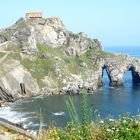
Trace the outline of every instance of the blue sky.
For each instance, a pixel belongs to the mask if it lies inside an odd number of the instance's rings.
[[[16,22],[17,19],[24,16],[26,12],[31,11],[41,11],[45,13],[45,17],[58,16],[61,18],[68,29],[74,32],[80,32],[82,31],[89,35],[89,37],[94,38],[99,38],[102,42],[104,46],[130,46],[134,45],[136,46],[140,46],[140,0],[2,0],[0,6],[0,29],[11,25]]]

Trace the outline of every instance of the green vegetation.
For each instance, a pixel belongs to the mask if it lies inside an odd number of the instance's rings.
[[[32,139],[24,135],[22,135],[14,131],[7,128],[5,128],[5,127],[0,125],[0,140],[6,139],[17,140],[30,140]],[[8,137],[9,137],[9,138],[8,139]]]
[[[17,52],[10,52],[8,56],[7,55],[7,59],[10,59],[8,60],[13,59],[21,61],[21,55]]]
[[[83,71],[83,68],[79,66],[81,65],[77,64],[79,63],[79,59],[77,57],[71,56],[65,56],[64,58],[64,62],[67,67],[69,73],[76,74],[80,74],[81,73],[82,75]]]
[[[71,38],[78,39],[79,37],[79,35],[77,34],[72,33],[74,32],[70,32],[69,35]]]
[[[11,38],[11,37],[15,31],[15,30],[10,29],[12,27],[9,28],[7,28],[7,30],[3,32],[2,33],[3,36],[6,37],[7,40],[10,40]],[[17,25],[19,26],[14,25],[12,26],[14,29],[14,26],[16,26],[16,30],[19,30],[18,31],[23,29],[27,27],[27,23],[24,21],[21,22]]]
[[[34,60],[31,60],[27,58],[24,58],[21,63],[22,63],[22,65],[30,71],[33,77],[33,78],[37,79],[37,81],[40,87],[43,87],[44,86],[42,80],[44,77],[45,76],[49,75],[50,76],[56,79],[55,77],[54,68],[54,61],[50,59],[51,60],[47,60],[39,58]],[[55,86],[54,84],[53,86]]]
[[[127,113],[126,116],[123,118],[119,117],[117,120],[113,121],[114,120],[109,120],[109,122],[106,129],[108,136],[111,140],[115,139],[124,140],[140,140],[140,116],[133,117],[129,117],[129,116]]]
[[[71,74],[82,75],[82,76],[86,75],[86,72],[87,70],[96,71],[98,70],[98,64],[93,62],[91,58],[91,57],[95,56],[101,58],[112,58],[116,57],[116,56],[110,53],[105,52],[100,50],[101,49],[93,48],[87,51],[87,52],[79,56],[69,56],[65,55],[63,47],[61,48],[53,48],[49,47],[45,44],[37,44],[38,52],[35,54],[34,55],[32,59],[28,57],[21,60],[22,65],[30,71],[32,75],[37,81],[39,86],[42,87],[48,86],[54,88],[61,88],[65,86],[63,82],[63,79],[67,79]],[[48,84],[44,82],[43,83],[43,79],[46,77],[47,77],[49,82]],[[60,72],[56,72],[56,68],[58,71]]]
[[[88,50],[87,51],[85,54],[85,56],[89,58],[95,56],[101,58],[111,58],[115,57],[115,55],[111,53],[103,51],[97,48],[93,48]]]
[[[121,60],[125,58],[121,56],[120,58],[117,56],[110,53],[104,52],[97,48],[93,48],[88,50],[83,54],[79,56],[68,56],[65,54],[65,50],[66,46],[61,48],[53,48],[49,47],[45,44],[37,44],[38,52],[31,55],[32,56],[21,55],[19,46],[18,46],[17,42],[13,44],[9,44],[6,50],[9,54],[8,54],[6,59],[12,59],[19,60],[24,67],[30,72],[34,79],[36,79],[38,84],[40,88],[44,87],[57,88],[61,88],[66,86],[64,82],[63,84],[63,80],[67,82],[72,82],[68,79],[72,79],[71,76],[72,74],[79,75],[83,77],[86,75],[88,70],[92,72],[94,72],[98,70],[98,63],[94,63],[92,59],[90,59],[94,56],[101,58],[115,58],[115,57],[119,60]],[[23,24],[25,23],[21,23],[20,22],[21,26],[27,26]],[[1,53],[0,55],[1,57],[5,54]]]
[[[43,131],[42,135],[43,137],[38,140],[42,140],[81,140],[120,140],[139,140],[140,138],[140,122],[136,121],[136,118],[128,118],[126,117],[122,119],[113,120],[109,119],[107,124],[103,123],[103,121],[99,122],[101,123],[96,124],[92,122],[93,123],[89,123],[85,126],[87,131],[85,134],[85,130],[83,131],[83,128],[81,127],[76,127],[76,126],[72,124],[68,124],[65,130],[63,130],[59,128],[54,127],[50,128],[46,131]],[[81,133],[82,132],[84,132],[84,135]],[[86,135],[87,134],[89,135]]]
[[[98,69],[98,65],[93,63],[91,59],[88,57],[87,53],[80,56],[81,57],[73,56],[66,56],[61,48],[51,48],[44,44],[37,44],[38,52],[37,54],[34,54],[34,59],[24,58],[23,58],[21,62],[23,66],[29,70],[34,78],[37,79],[38,85],[41,87],[47,86],[47,84],[45,83],[43,83],[42,78],[43,80],[45,76],[49,76],[55,83],[53,81],[53,89],[54,87],[58,87],[60,88],[64,86],[63,82],[62,84],[63,79],[70,75],[71,74],[78,74],[85,75],[85,69],[89,68],[93,70],[97,70]],[[57,67],[60,69],[60,73],[61,77],[57,78],[59,74],[55,72],[56,67]],[[86,63],[84,64],[88,67],[84,67],[80,66],[80,63]]]
[[[60,48],[53,48],[49,47],[45,44],[38,44],[37,46],[39,53],[38,51],[39,55],[43,55],[46,54],[53,56],[51,57],[57,56],[62,57],[63,55],[63,53]]]
[[[6,53],[0,52],[0,58],[2,58],[5,54]]]
[[[93,49],[88,50],[87,52],[79,57],[79,63],[82,63],[83,62],[87,64],[88,68],[93,70],[96,71],[98,70],[98,65],[94,63],[93,62],[90,58],[95,55],[97,54],[95,52],[101,53],[102,52],[98,50],[93,48]]]

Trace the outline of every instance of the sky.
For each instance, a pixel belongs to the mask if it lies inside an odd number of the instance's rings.
[[[97,38],[101,40],[103,46],[140,46],[140,0],[2,0],[0,4],[0,28],[4,28],[9,26],[15,23],[20,17],[24,17],[26,12],[35,11],[41,11],[44,13],[44,17],[59,16],[67,28],[68,29],[76,33],[81,32],[85,32],[89,37],[93,38]]]

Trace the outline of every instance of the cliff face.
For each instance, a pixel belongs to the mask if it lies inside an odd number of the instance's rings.
[[[103,81],[103,70],[106,70],[110,81],[110,85],[117,86],[123,84],[124,73],[129,70],[132,72],[132,78],[134,83],[140,83],[140,60],[124,55],[117,55],[105,52],[101,50],[101,42],[97,39],[90,39],[86,34],[82,33],[75,34],[72,32],[67,30],[61,20],[57,16],[52,18],[44,19],[30,19],[26,20],[22,18],[17,21],[14,25],[8,28],[0,30],[0,63],[1,67],[0,72],[0,100],[12,101],[16,98],[19,98],[27,96],[33,96],[38,94],[52,94],[75,93],[79,93],[84,85],[88,92],[92,92],[102,85]]]
[[[37,44],[45,44],[49,47],[53,48],[57,48],[64,47],[67,54],[68,52],[70,55],[75,54],[81,54],[83,53],[90,48],[98,47],[101,48],[101,46],[100,42],[96,39],[93,40],[89,38],[88,37],[86,34],[82,33],[75,34],[67,30],[59,17],[51,17],[53,18],[43,19],[44,18],[38,19],[28,19],[26,20],[22,19],[22,18],[17,21],[16,24],[11,27],[4,30],[0,33],[0,43],[2,43],[8,40],[9,41],[15,42],[16,41],[18,42],[19,46],[22,50],[33,51],[37,51]]]
[[[48,92],[53,90],[50,89],[57,89],[53,91],[59,92],[65,92],[69,91],[74,92],[79,92],[79,88],[83,87],[83,79],[87,79],[85,81],[87,89],[96,89],[98,84],[98,66],[92,63],[92,60],[90,60],[91,52],[101,52],[101,43],[96,39],[90,39],[86,34],[82,33],[75,34],[72,32],[67,30],[60,18],[56,17],[44,19],[26,19],[21,18],[12,26],[5,29],[0,30],[0,62],[1,66],[0,73],[0,98],[7,101],[7,93],[15,97],[30,96],[31,93],[36,94],[42,92]],[[24,92],[27,95],[23,95]]]

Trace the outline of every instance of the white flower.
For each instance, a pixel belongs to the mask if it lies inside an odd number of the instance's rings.
[[[126,123],[128,121],[124,120],[123,119],[123,123]]]
[[[99,122],[102,124],[105,122],[102,120]]]
[[[108,133],[109,132],[113,131],[111,129],[107,129]]]
[[[115,127],[112,127],[112,130],[115,130]]]
[[[116,121],[113,119],[109,119],[110,122]]]

